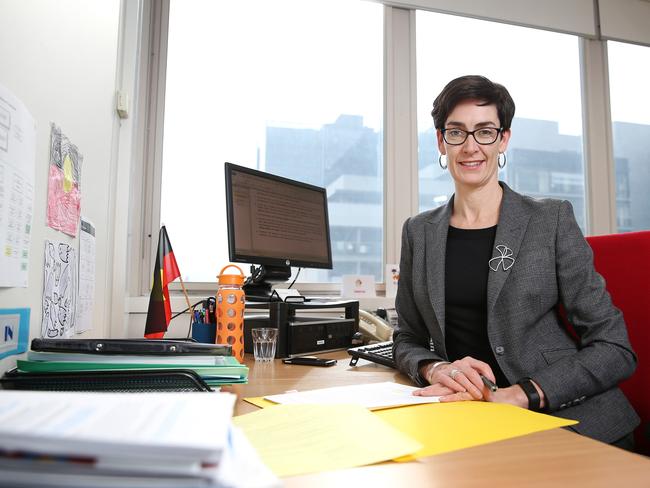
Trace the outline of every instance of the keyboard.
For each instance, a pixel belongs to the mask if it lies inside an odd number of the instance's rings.
[[[392,351],[393,341],[387,341],[364,346],[360,346],[347,349],[348,354],[352,356],[350,362],[350,366],[355,366],[360,358],[392,368],[396,368],[396,365],[392,355]]]

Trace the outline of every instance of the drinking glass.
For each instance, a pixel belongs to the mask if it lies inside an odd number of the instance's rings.
[[[277,343],[278,329],[276,328],[255,328],[251,330],[254,349],[254,357],[256,361],[265,362],[271,362],[275,357]]]

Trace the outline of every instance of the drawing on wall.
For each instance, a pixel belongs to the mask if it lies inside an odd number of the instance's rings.
[[[35,121],[21,101],[0,84],[0,271],[0,287],[28,287],[28,279],[29,255],[33,214],[35,167]]]
[[[66,338],[71,336],[74,331],[77,296],[77,262],[75,249],[65,243],[58,243],[45,240],[44,276],[43,285],[43,309],[41,334],[43,338]]]
[[[76,237],[81,205],[81,195],[80,180],[83,157],[76,146],[67,138],[55,124],[51,124],[51,138],[48,192],[47,223],[52,228],[63,232],[71,236]]]

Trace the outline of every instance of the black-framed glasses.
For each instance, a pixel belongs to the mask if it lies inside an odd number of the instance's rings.
[[[489,145],[494,143],[497,139],[499,135],[503,130],[503,128],[483,127],[485,128],[480,128],[473,131],[467,131],[457,128],[450,128],[440,129],[444,140],[447,144],[454,145],[460,145],[465,142],[469,135],[472,135],[477,143],[483,145]]]

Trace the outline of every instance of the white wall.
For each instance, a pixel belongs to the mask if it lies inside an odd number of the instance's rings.
[[[95,223],[97,248],[94,329],[81,336],[91,337],[108,336],[110,331],[108,322],[113,305],[111,301],[115,204],[116,141],[120,133],[120,124],[114,109],[114,102],[118,72],[120,0],[0,0],[0,82],[21,99],[36,121],[34,212],[30,247],[29,284],[28,288],[0,288],[0,308],[17,307],[31,307],[30,340],[40,335],[43,256],[45,239],[72,243],[78,250],[78,241],[46,226],[46,205],[49,152],[50,122],[55,122],[78,148],[84,157],[81,173],[81,213]],[[0,373],[14,365],[16,356],[0,360]]]

